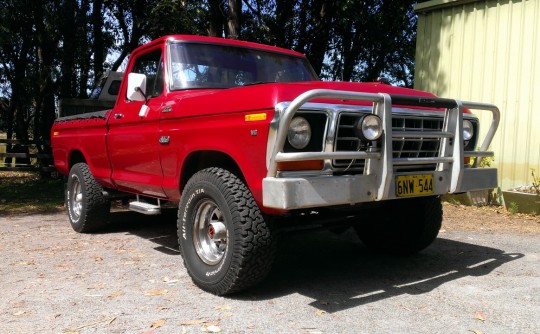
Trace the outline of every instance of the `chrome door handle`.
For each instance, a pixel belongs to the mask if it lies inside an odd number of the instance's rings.
[[[116,113],[118,114],[114,114],[114,118],[116,119],[120,119],[124,117],[125,116],[121,113]]]

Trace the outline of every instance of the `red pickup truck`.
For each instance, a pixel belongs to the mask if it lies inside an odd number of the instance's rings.
[[[492,105],[437,98],[429,93],[391,86],[383,83],[324,82],[319,80],[306,58],[300,53],[275,47],[239,41],[207,37],[175,35],[162,37],[138,48],[132,53],[113,109],[56,119],[52,131],[52,143],[56,169],[67,177],[66,204],[71,226],[78,232],[95,232],[107,223],[112,198],[130,198],[129,209],[146,214],[159,214],[165,205],[178,206],[178,239],[185,266],[195,283],[204,290],[221,295],[248,288],[263,279],[270,269],[276,245],[276,234],[292,226],[339,226],[350,223],[367,247],[391,253],[403,254],[416,252],[430,245],[437,235],[442,222],[440,195],[497,187],[497,170],[492,168],[477,168],[480,158],[494,155],[487,149],[496,131],[500,118],[498,109]],[[486,110],[494,116],[480,146],[479,120],[470,110]]]

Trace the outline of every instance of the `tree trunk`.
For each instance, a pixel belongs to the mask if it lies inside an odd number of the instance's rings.
[[[225,21],[223,13],[224,9],[222,6],[222,0],[208,0],[209,10],[208,35],[214,37],[223,37]]]
[[[94,0],[93,5],[91,17],[92,30],[93,36],[92,53],[94,57],[93,69],[94,73],[93,81],[94,85],[96,84],[102,75],[104,70],[103,66],[105,58],[104,42],[103,37],[103,19],[102,15],[103,5],[103,0]]]
[[[15,116],[15,131],[16,139],[25,141],[28,140],[28,127],[26,123],[28,103],[25,91],[26,89],[25,84],[27,81],[26,74],[26,70],[28,63],[28,54],[30,50],[30,40],[27,38],[22,40],[22,45],[20,51],[20,57],[14,64],[14,80],[11,84],[12,91],[11,100],[11,111]]]
[[[296,42],[294,49],[299,52],[305,53],[308,57],[311,62],[311,54],[310,50],[306,50],[306,44],[308,44],[308,32],[307,30],[309,13],[311,9],[310,4],[310,0],[301,0],[301,6],[300,10],[298,14],[299,25],[297,27],[299,29],[295,32],[297,36],[295,36]]]
[[[78,98],[88,98],[88,83],[90,67],[90,59],[91,57],[89,49],[89,34],[87,26],[87,14],[89,10],[89,5],[88,0],[80,0],[80,7],[77,12],[77,20],[78,32],[77,39],[79,40],[78,45],[78,62],[80,67],[79,86]]]
[[[58,56],[58,52],[56,46],[60,37],[56,32],[56,27],[50,22],[46,25],[44,20],[37,20],[35,26],[37,39],[36,43],[37,51],[37,68],[35,72],[37,74],[36,83],[36,88],[34,120],[33,135],[34,140],[50,140],[50,130],[55,118],[55,93],[56,85],[53,80],[53,76],[55,69],[55,60]],[[44,18],[47,10],[47,3],[43,3],[39,6],[36,6],[35,13],[35,17]],[[38,151],[42,154],[42,147],[38,145]]]
[[[332,1],[321,1],[316,8],[318,11],[315,16],[315,24],[316,24],[314,36],[312,42],[309,56],[313,67],[317,74],[321,73],[325,55],[327,51],[329,42],[331,25],[332,23],[333,9],[331,5]]]
[[[342,55],[343,59],[342,68],[342,76],[341,80],[346,81],[350,81],[354,71],[354,67],[356,63],[357,55],[354,49],[355,45],[357,42],[356,33],[354,33],[349,30],[349,36],[346,36],[343,41],[344,47],[344,51]]]
[[[63,7],[62,19],[63,42],[62,53],[61,78],[60,97],[73,97],[77,95],[73,84],[76,80],[74,60],[76,40],[75,29],[75,23],[76,1],[65,1]]]
[[[124,40],[120,55],[114,63],[111,69],[112,71],[116,71],[130,52],[132,52],[135,48],[139,46],[139,40],[148,32],[148,15],[149,11],[147,7],[149,6],[148,1],[144,0],[136,0],[133,6],[113,9],[114,14],[121,29]],[[128,29],[128,22],[130,26]]]
[[[242,5],[242,0],[228,0],[229,7],[228,10],[228,38],[233,39],[240,39],[240,21]]]
[[[293,21],[295,17],[294,8],[294,3],[289,0],[276,0],[276,8],[275,13],[276,17],[275,21],[275,25],[272,30],[275,37],[274,44],[288,49],[293,49],[293,38],[290,37],[294,35],[294,26]]]

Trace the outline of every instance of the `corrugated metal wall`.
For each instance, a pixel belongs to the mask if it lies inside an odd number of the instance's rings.
[[[540,0],[504,1],[479,1],[439,0],[418,5],[416,9],[418,14],[418,30],[416,55],[415,88],[430,91],[441,97],[456,98],[472,101],[493,103],[498,106],[502,113],[501,124],[491,148],[495,153],[495,161],[493,165],[499,169],[499,184],[503,190],[519,185],[532,184],[531,168],[535,169],[538,177],[540,173]],[[478,113],[485,133],[487,124],[491,121],[489,115]]]

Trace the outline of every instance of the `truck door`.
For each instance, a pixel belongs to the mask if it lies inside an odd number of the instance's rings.
[[[163,75],[163,60],[161,48],[157,48],[137,57],[134,62],[132,68],[127,71],[118,100],[108,121],[109,129],[107,140],[109,157],[112,165],[112,178],[119,189],[144,194],[155,197],[165,197],[161,184],[163,177],[159,155],[159,136],[158,132],[160,111],[164,98],[163,93],[164,84]],[[145,74],[147,78],[146,87],[147,104],[149,111],[145,117],[138,116],[144,101],[129,101],[126,96],[127,76],[129,72]]]

